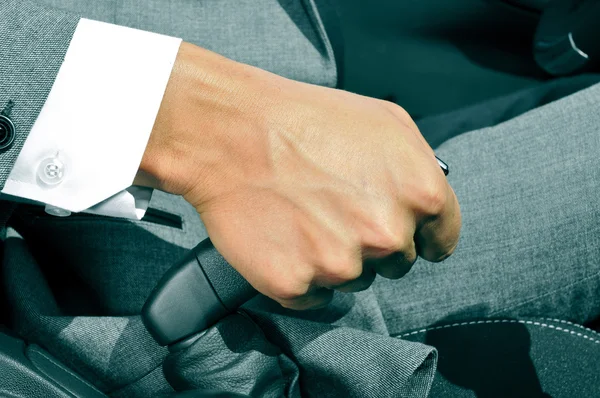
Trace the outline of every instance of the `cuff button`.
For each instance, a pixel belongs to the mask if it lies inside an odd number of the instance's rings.
[[[38,167],[38,177],[41,183],[49,187],[55,186],[59,184],[63,181],[65,169],[64,165],[58,158],[54,157],[50,157],[42,160]]]
[[[66,217],[71,215],[71,212],[68,210],[53,206],[49,205],[45,205],[45,211],[47,214],[59,217]]]
[[[7,117],[3,115],[0,115],[0,152],[6,150],[10,148],[14,142],[15,138],[15,128],[13,122]]]

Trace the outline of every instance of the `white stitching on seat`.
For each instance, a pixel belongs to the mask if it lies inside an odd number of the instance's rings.
[[[588,331],[597,336],[600,337],[600,333],[585,327],[581,325],[564,320],[549,318],[539,318],[545,320],[552,321],[557,323],[561,323],[565,324]]]
[[[505,323],[518,323],[544,327],[567,333],[573,335],[589,340],[597,344],[600,344],[600,340],[592,338],[587,335],[577,332],[547,324],[534,321],[522,320],[505,319],[501,320],[489,320],[473,321],[449,324],[422,329],[394,336],[397,338],[401,338],[425,332],[448,328],[479,324],[491,324],[500,322]],[[581,327],[583,330],[594,332],[596,335],[597,333],[582,326]],[[565,321],[561,323],[565,323],[575,326],[579,326],[566,321]],[[555,321],[559,322],[561,321],[557,320]]]

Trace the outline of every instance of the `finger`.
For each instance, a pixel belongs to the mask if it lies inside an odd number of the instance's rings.
[[[361,243],[362,247],[363,267],[368,267],[374,269],[375,273],[383,277],[390,279],[398,279],[408,272],[418,257],[414,240],[416,224],[415,213],[406,208],[399,207],[392,212],[386,211],[385,218],[387,221],[387,227],[382,234],[381,229],[374,234],[363,234]]]
[[[283,307],[295,310],[303,310],[323,308],[329,304],[333,298],[334,291],[330,289],[322,287],[312,287],[305,295],[292,299],[276,299]]]
[[[357,292],[365,290],[369,288],[373,282],[376,276],[376,272],[372,266],[365,265],[363,268],[363,272],[360,277],[352,281],[336,286],[332,286],[331,288],[338,291],[346,293],[353,292]]]
[[[460,208],[454,192],[448,183],[444,183],[444,187],[445,191],[443,195],[445,201],[437,214],[425,217],[420,221],[416,232],[414,238],[418,255],[429,261],[438,262],[443,260],[452,254],[458,243],[461,226],[461,219]]]
[[[401,252],[397,252],[382,258],[372,259],[366,260],[375,271],[375,272],[383,277],[390,279],[399,279],[409,272],[417,258],[416,247],[414,243],[409,248],[405,249]]]

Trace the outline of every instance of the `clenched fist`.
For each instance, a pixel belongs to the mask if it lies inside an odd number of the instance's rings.
[[[240,64],[184,42],[181,47],[135,183],[181,195],[197,209],[216,248],[257,290],[289,308],[304,309],[324,306],[331,300],[333,289],[348,292],[366,289],[378,274],[387,278],[399,278],[408,271],[418,256],[430,261],[441,261],[452,253],[458,241],[461,219],[458,202],[436,160],[433,152],[408,114],[395,104],[337,90],[296,82],[247,65]]]

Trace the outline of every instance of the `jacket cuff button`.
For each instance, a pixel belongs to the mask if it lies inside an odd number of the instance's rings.
[[[9,149],[12,145],[14,141],[15,137],[15,128],[13,122],[7,117],[3,115],[0,115],[0,152]]]

